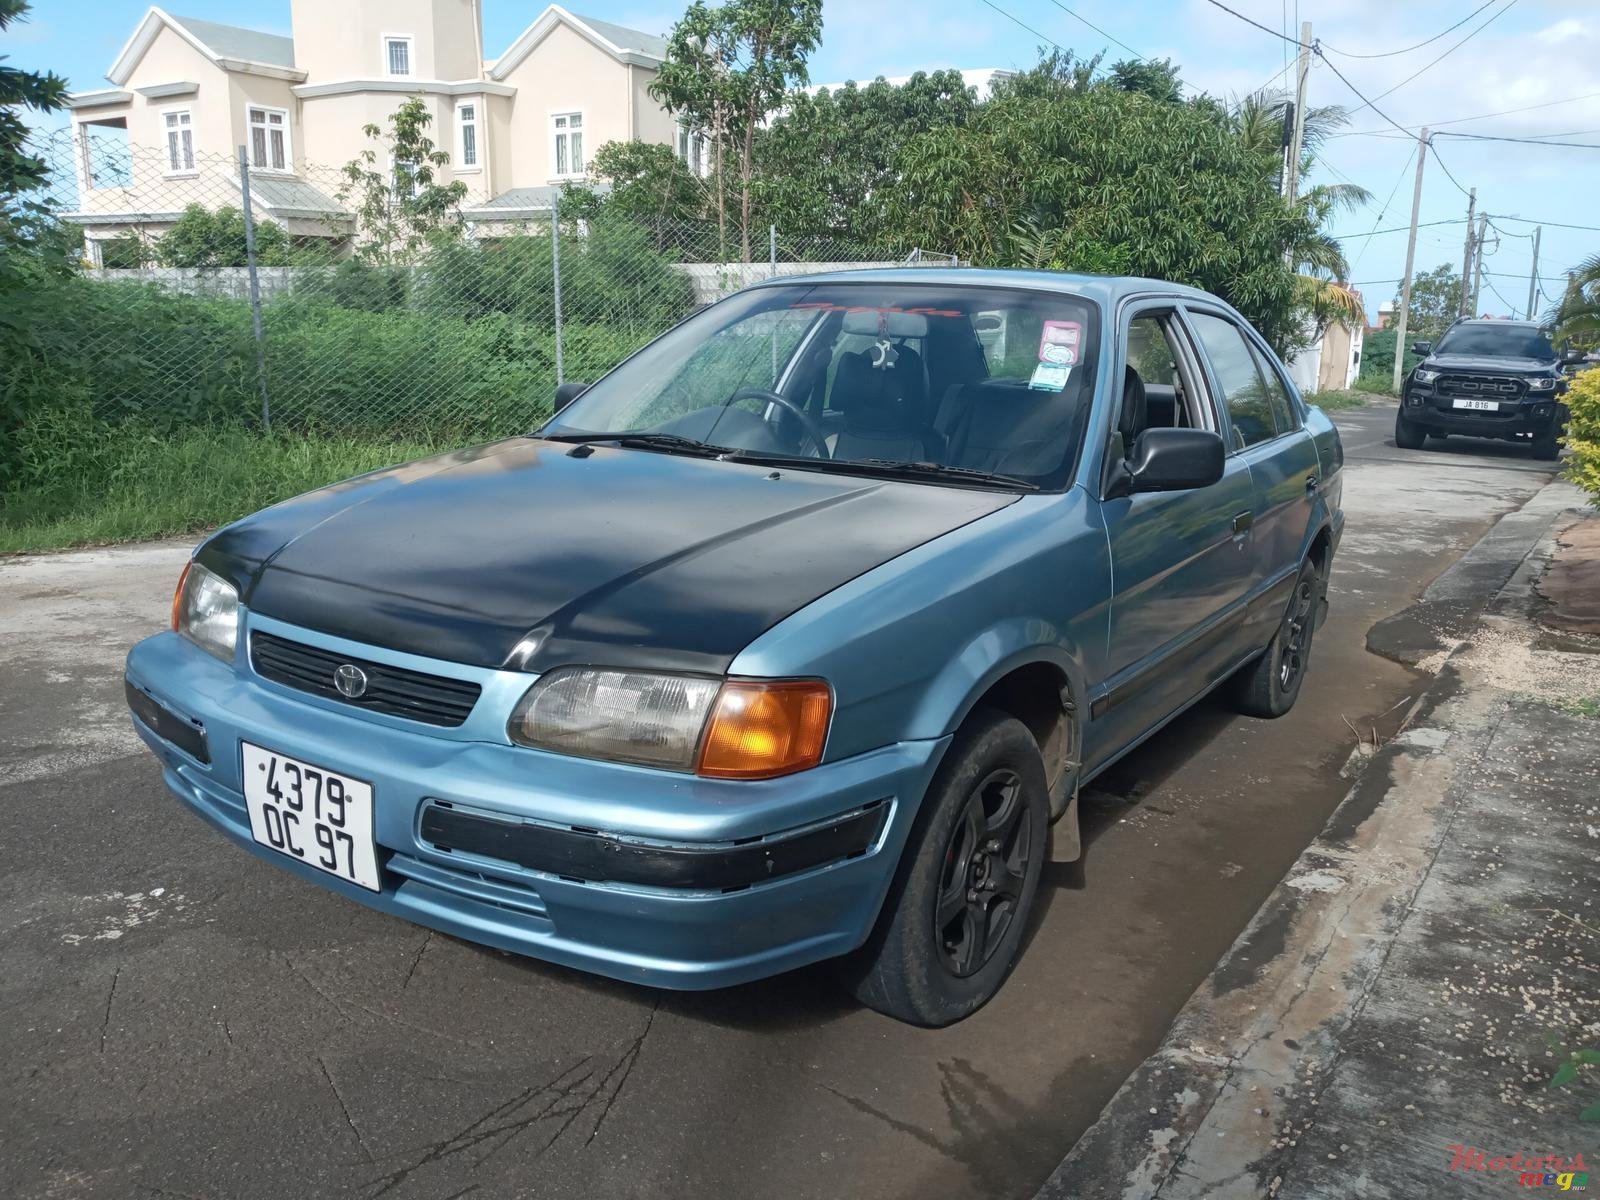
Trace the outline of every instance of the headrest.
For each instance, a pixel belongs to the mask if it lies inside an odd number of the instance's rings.
[[[924,314],[872,309],[846,311],[843,321],[843,333],[873,336],[886,336],[892,338],[925,338],[928,333],[928,320]]]

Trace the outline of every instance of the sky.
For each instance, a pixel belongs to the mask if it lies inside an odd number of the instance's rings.
[[[1353,274],[1370,312],[1395,294],[1404,265],[1419,126],[1437,131],[1425,167],[1416,270],[1462,262],[1467,188],[1477,187],[1479,210],[1493,215],[1481,312],[1526,316],[1534,223],[1543,222],[1537,310],[1559,297],[1568,269],[1600,251],[1600,229],[1563,229],[1557,223],[1600,227],[1600,7],[1594,0],[1492,0],[1479,11],[1480,0],[1225,0],[1229,8],[1267,28],[1257,28],[1204,0],[825,0],[823,43],[809,65],[814,84],[939,68],[1028,67],[1042,47],[1060,46],[1084,56],[1172,58],[1189,90],[1227,97],[1293,84],[1294,31],[1307,20],[1326,57],[1314,57],[1307,89],[1310,105],[1342,104],[1352,111],[1345,135],[1330,141],[1310,182],[1356,182],[1374,194],[1371,205],[1336,219]],[[79,90],[106,86],[103,74],[147,8],[136,0],[35,0],[30,20],[0,37],[0,51],[17,65],[55,70]],[[177,13],[289,34],[289,0],[178,0]],[[666,33],[682,7],[671,0],[579,0],[573,10],[650,32]],[[497,55],[544,7],[533,0],[483,0],[486,55]],[[1590,148],[1470,139],[1460,134],[1579,142]]]

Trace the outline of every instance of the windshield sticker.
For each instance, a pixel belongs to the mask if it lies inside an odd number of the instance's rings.
[[[1061,392],[1070,378],[1071,366],[1040,362],[1034,371],[1029,383],[1029,390]]]
[[[1039,361],[1044,364],[1071,367],[1078,361],[1082,332],[1081,324],[1074,321],[1046,320],[1043,325],[1038,355]]]

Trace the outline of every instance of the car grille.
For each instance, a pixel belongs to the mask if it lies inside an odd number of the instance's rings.
[[[1526,382],[1512,378],[1470,374],[1443,374],[1436,384],[1436,390],[1440,396],[1451,398],[1471,398],[1491,400],[1517,400],[1525,393]]]
[[[286,686],[355,707],[444,727],[457,727],[464,723],[480,695],[480,686],[473,682],[433,675],[347,656],[266,633],[254,632],[251,637],[251,662],[258,675]],[[352,699],[335,688],[334,672],[346,663],[362,669],[368,682],[363,694]]]

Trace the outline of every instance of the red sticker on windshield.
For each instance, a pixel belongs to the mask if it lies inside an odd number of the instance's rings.
[[[1039,362],[1055,365],[1074,366],[1078,360],[1083,327],[1079,322],[1047,320],[1043,325],[1038,355]]]

